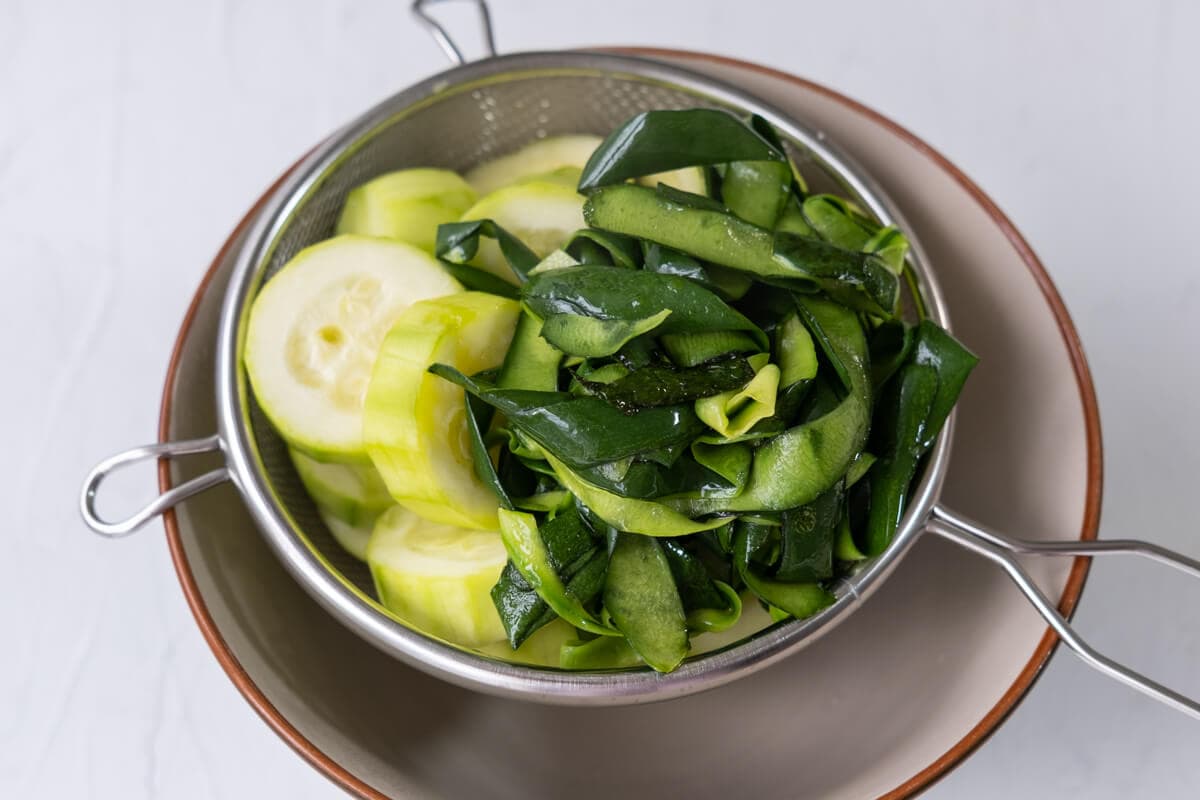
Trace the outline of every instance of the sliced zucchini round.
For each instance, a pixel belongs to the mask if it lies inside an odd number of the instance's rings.
[[[574,186],[553,181],[538,179],[516,184],[496,191],[486,196],[463,214],[462,220],[491,219],[519,239],[540,257],[544,257],[564,244],[574,232],[586,226],[582,212],[584,198],[576,192]],[[482,240],[476,256],[471,263],[511,282],[516,281],[497,244],[490,240]]]
[[[580,181],[582,170],[577,167],[562,167],[555,170],[530,176],[517,180],[515,184],[534,182],[540,181],[559,184],[576,189]]]
[[[380,513],[394,504],[381,477],[372,464],[324,462],[316,460],[295,449],[290,449],[290,455],[298,476],[316,505],[322,510],[350,525],[365,525],[368,530]]]
[[[498,531],[471,529],[430,522],[403,508],[397,507],[384,513],[376,524],[367,549],[367,560],[381,604],[394,615],[424,632],[453,643],[472,647],[503,641],[506,634],[489,592],[507,562],[507,553]]]
[[[363,416],[365,447],[394,500],[428,519],[446,524],[496,530],[498,505],[494,493],[481,482],[474,471],[466,422],[466,406],[462,389],[426,371],[432,363],[445,363],[469,374],[501,365],[512,337],[520,307],[515,301],[486,293],[466,292],[413,304],[394,324],[384,341],[369,382]]]
[[[276,429],[292,446],[322,461],[366,460],[362,436],[362,405],[370,372],[383,339],[397,317],[414,301],[460,292],[461,288],[431,256],[409,244],[357,236],[340,236],[302,250],[261,289],[250,311],[243,360],[258,402]]]
[[[318,512],[322,520],[340,546],[351,555],[362,561],[366,561],[368,544],[379,514],[355,523],[349,522],[332,514],[318,506]]]
[[[419,168],[397,171],[380,176],[352,190],[348,195],[337,225],[337,234],[357,234],[394,239],[414,245],[433,254],[438,224],[457,220],[476,200],[476,193],[466,181],[455,172],[440,169]]]
[[[708,184],[705,167],[686,167],[675,170],[647,175],[638,179],[638,183],[654,189],[658,184],[662,183],[679,190],[708,197]]]
[[[532,176],[555,171],[565,167],[571,167],[581,171],[601,141],[600,137],[588,135],[566,135],[539,140],[513,153],[489,161],[467,172],[466,180],[480,196],[484,195]]]

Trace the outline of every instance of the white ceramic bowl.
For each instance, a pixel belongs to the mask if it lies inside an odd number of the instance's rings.
[[[479,695],[432,679],[376,651],[327,615],[297,586],[267,548],[233,490],[226,487],[193,499],[165,519],[171,551],[187,598],[212,649],[238,688],[269,724],[304,757],[346,789],[366,797],[635,797],[650,794],[768,797],[902,797],[918,791],[967,756],[1022,698],[1054,649],[1055,639],[997,569],[942,541],[923,540],[864,608],[815,645],[765,672],[705,694],[645,707],[589,709],[547,707]],[[1012,226],[979,189],[927,145],[875,113],[824,88],[750,64],[680,52],[640,51],[730,80],[823,131],[866,167],[897,202],[928,252],[950,305],[957,335],[983,357],[961,400],[953,459],[944,495],[948,504],[994,527],[1033,539],[1094,538],[1099,516],[1101,453],[1096,402],[1085,360],[1067,313],[1042,266]],[[160,434],[164,440],[199,436],[213,430],[212,339],[233,250],[254,210],[213,263],[184,322],[165,386]],[[1028,566],[1045,590],[1069,614],[1083,586],[1084,563],[1041,561]],[[198,460],[162,466],[163,489],[213,465]]]

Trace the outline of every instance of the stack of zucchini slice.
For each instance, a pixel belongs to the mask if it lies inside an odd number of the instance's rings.
[[[879,225],[843,197],[810,193],[776,134],[764,120],[699,109],[640,113],[605,139],[577,135],[543,140],[460,176],[442,169],[410,169],[381,176],[349,193],[335,238],[304,250],[263,288],[251,313],[244,361],[258,400],[292,450],[298,474],[339,542],[370,565],[381,603],[401,619],[439,638],[518,660],[582,669],[644,665],[670,672],[688,655],[776,619],[811,616],[832,602],[831,582],[890,543],[921,460],[940,430],[977,359],[931,321],[905,322],[898,314],[908,243],[900,230]]]

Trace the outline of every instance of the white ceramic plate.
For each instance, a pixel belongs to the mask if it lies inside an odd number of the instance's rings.
[[[276,562],[231,488],[223,487],[191,501],[166,518],[168,537],[184,591],[207,640],[241,692],[275,730],[318,769],[352,792],[369,797],[617,797],[664,796],[784,798],[906,796],[922,789],[971,752],[1023,696],[1054,648],[1054,639],[998,569],[940,540],[921,540],[882,589],[836,630],[775,668],[706,694],[644,707],[592,709],[546,707],[479,695],[432,679],[376,651],[323,612]],[[925,144],[880,116],[826,89],[749,64],[678,52],[642,51],[729,79],[826,133],[871,171],[899,205],[925,247],[949,301],[954,332],[983,358],[962,398],[945,504],[992,526],[1031,539],[1094,537],[1098,522],[1101,460],[1098,416],[1090,377],[1070,321],[1044,270],[1012,226],[978,188]],[[243,222],[206,276],[183,326],[165,387],[160,436],[174,441],[213,432],[212,342],[231,251],[246,228]],[[1069,613],[1083,588],[1084,565],[1045,560],[1028,565],[1045,590]],[[214,465],[193,461],[161,467],[164,488]]]

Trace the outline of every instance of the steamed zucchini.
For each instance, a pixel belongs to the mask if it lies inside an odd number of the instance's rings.
[[[250,311],[243,358],[256,398],[270,421],[291,446],[321,460],[365,460],[361,414],[368,381],[381,342],[395,320],[415,301],[459,292],[460,287],[431,256],[409,244],[350,235],[340,236],[304,249],[289,261],[260,291]]]
[[[384,514],[376,524],[367,549],[367,560],[381,604],[399,618],[427,633],[460,645],[475,646],[504,641],[506,633],[488,592],[499,577],[508,556],[495,525],[490,530],[472,529],[431,522],[401,507],[396,507]]]
[[[380,475],[371,464],[325,462],[314,459],[292,448],[290,455],[297,474],[309,495],[320,509],[350,525],[365,525],[368,529],[382,512],[394,504]]]
[[[576,193],[574,186],[551,180],[529,180],[496,191],[486,196],[463,214],[462,221],[491,219],[530,248],[539,257],[544,257],[564,244],[576,230],[585,227],[583,216],[583,197]],[[511,282],[516,281],[497,243],[486,238],[480,242],[478,251],[472,264]]]
[[[458,173],[442,169],[418,168],[397,171],[380,176],[352,190],[348,195],[337,224],[337,234],[357,234],[394,239],[412,244],[428,252],[433,253],[437,225],[456,220],[476,201],[476,193]]]
[[[368,544],[378,516],[352,523],[338,517],[318,507],[318,511],[322,520],[338,544],[350,554],[361,561],[366,561]]]
[[[426,371],[434,363],[449,363],[469,374],[499,366],[503,361],[519,315],[519,305],[510,299],[478,292],[465,292],[414,304],[397,320],[384,341],[369,381],[363,418],[365,448],[395,501],[433,522],[495,530],[497,497],[475,474],[468,437],[465,402],[462,390]]]
[[[601,141],[600,137],[588,135],[568,135],[541,139],[515,152],[489,161],[466,173],[466,180],[481,196],[541,174],[550,173],[565,168],[581,170]],[[572,185],[578,182],[577,176]]]

